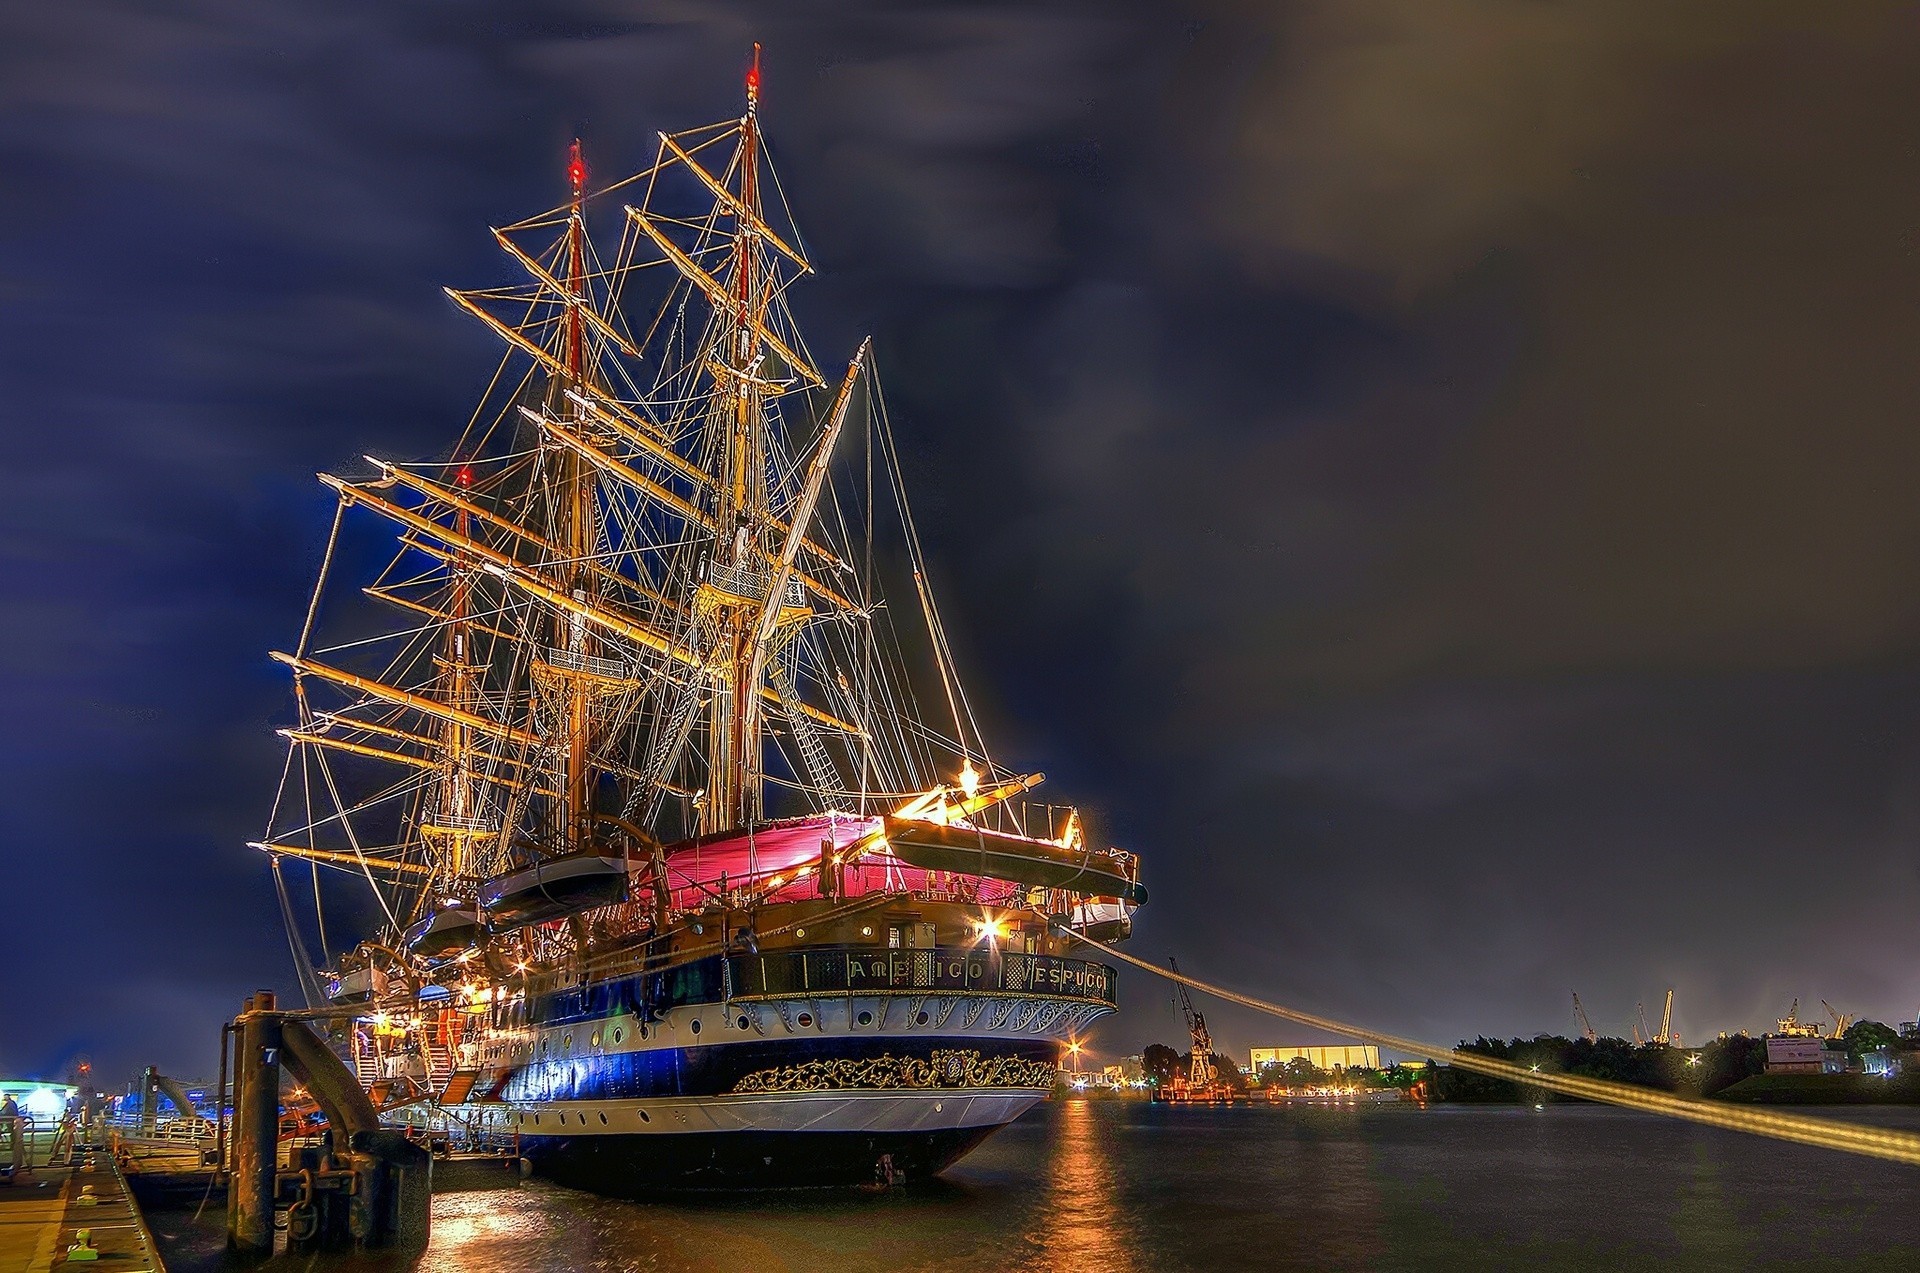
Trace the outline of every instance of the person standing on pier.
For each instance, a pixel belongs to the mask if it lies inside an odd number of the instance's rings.
[[[10,1180],[26,1166],[23,1148],[22,1115],[14,1095],[9,1092],[0,1097],[0,1143],[4,1143],[6,1151],[5,1173]]]

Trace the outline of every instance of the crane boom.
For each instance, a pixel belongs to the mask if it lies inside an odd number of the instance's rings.
[[[1184,983],[1177,982],[1179,1001],[1190,1036],[1191,1050],[1188,1082],[1190,1092],[1207,1092],[1215,1085],[1217,1069],[1213,1061],[1211,1039],[1203,1014],[1195,1009]],[[1178,973],[1177,960],[1170,955],[1169,964],[1173,972]]]
[[[1822,1005],[1833,1019],[1835,1023],[1832,1033],[1829,1037],[1836,1038],[1844,1036],[1848,1027],[1853,1021],[1852,1016],[1838,1012],[1823,998]]]
[[[1583,1036],[1587,1042],[1592,1043],[1597,1040],[1597,1033],[1591,1024],[1576,991],[1572,993],[1573,1007],[1576,1020],[1581,1027]]]

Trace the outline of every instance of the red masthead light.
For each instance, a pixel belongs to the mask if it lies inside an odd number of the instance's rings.
[[[746,87],[749,106],[756,104],[760,85],[760,44],[756,41],[753,46],[753,58],[746,77]]]
[[[459,469],[456,476],[456,484],[461,487],[467,487],[472,484],[473,473],[470,465],[462,465]]]
[[[577,198],[582,193],[587,177],[587,170],[582,157],[580,140],[576,139],[572,142],[567,172],[574,194]]]

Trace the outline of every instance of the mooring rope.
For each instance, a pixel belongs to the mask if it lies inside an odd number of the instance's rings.
[[[1649,1112],[1711,1126],[1920,1166],[1920,1134],[1896,1129],[1868,1127],[1826,1119],[1677,1096],[1663,1091],[1575,1075],[1538,1070],[1499,1059],[1404,1038],[1262,1000],[1145,961],[1062,926],[1057,930],[1129,965],[1241,1006],[1334,1034],[1370,1042],[1396,1052],[1435,1059],[1488,1076],[1588,1100]]]

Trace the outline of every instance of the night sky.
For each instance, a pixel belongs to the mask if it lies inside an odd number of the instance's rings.
[[[111,1078],[145,1064],[210,1073],[217,1025],[254,986],[295,987],[259,837],[281,761],[289,679],[265,654],[295,641],[333,507],[312,473],[445,451],[492,371],[497,345],[438,291],[513,280],[486,231],[559,201],[566,141],[580,135],[598,179],[651,163],[655,134],[736,116],[749,44],[765,42],[764,116],[774,156],[819,270],[794,307],[825,366],[872,332],[948,626],[1002,763],[1051,775],[1045,794],[1086,807],[1096,836],[1143,852],[1153,895],[1130,950],[1280,1001],[1428,1039],[1572,1029],[1570,988],[1608,1034],[1674,986],[1683,1036],[1766,1026],[1794,999],[1900,1021],[1920,1002],[1920,100],[1920,14],[1912,5],[1622,4],[1417,0],[1193,6],[526,5],[67,0],[0,8],[0,396],[6,427],[0,761],[0,1072],[55,1073],[82,1050]],[[1131,975],[1097,1051],[1179,1039],[1164,987]],[[1224,1046],[1306,1041],[1293,1026],[1210,1007]],[[366,562],[385,532],[362,516]]]

